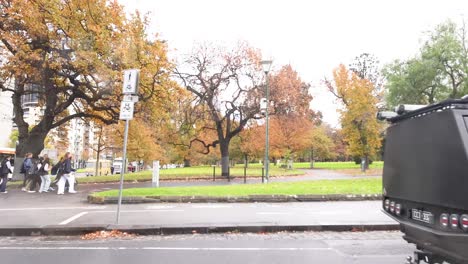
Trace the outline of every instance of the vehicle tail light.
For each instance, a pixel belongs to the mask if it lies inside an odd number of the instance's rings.
[[[442,214],[441,214],[440,218],[440,222],[441,226],[445,228],[448,227],[449,222],[449,218],[448,214],[444,214],[446,213]]]
[[[390,201],[389,199],[386,199],[384,205],[385,210],[388,211],[389,211]]]
[[[395,207],[395,214],[397,215],[401,215],[401,208],[402,208],[401,204],[396,204]]]
[[[460,225],[463,230],[468,231],[468,215],[465,214],[461,216],[460,219]]]
[[[390,203],[390,212],[394,213],[395,209],[395,203],[396,202],[392,201]]]
[[[454,229],[458,228],[459,226],[459,216],[457,214],[454,214],[450,215],[450,226]]]

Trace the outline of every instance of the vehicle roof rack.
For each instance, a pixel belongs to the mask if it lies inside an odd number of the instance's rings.
[[[387,120],[392,123],[396,123],[408,119],[422,116],[436,112],[451,109],[468,109],[468,97],[464,97],[461,99],[450,99],[434,104],[423,107],[416,110],[405,113],[404,114],[389,118]]]

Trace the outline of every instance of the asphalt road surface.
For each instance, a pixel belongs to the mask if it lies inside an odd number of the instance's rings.
[[[361,201],[359,202],[314,202],[292,203],[223,203],[147,204],[123,205],[121,209],[120,225],[157,225],[163,227],[194,226],[226,226],[239,225],[243,226],[260,225],[354,225],[377,224],[395,224],[396,222],[381,212],[381,201]],[[15,226],[82,225],[93,225],[114,224],[116,217],[116,205],[92,205],[88,204],[48,202],[45,200],[41,203],[36,202],[42,197],[37,196],[35,203],[32,197],[29,202],[12,204],[3,204],[0,208],[2,219],[0,226],[4,227]],[[62,201],[69,197],[60,197]]]
[[[374,264],[404,263],[406,256],[411,255],[415,248],[403,240],[398,232],[302,232],[298,233],[251,234],[180,235],[176,236],[153,236],[122,239],[81,240],[79,237],[6,237],[0,238],[0,263],[19,264],[30,263],[39,264],[62,263],[70,264],[81,263],[117,264],[160,263],[183,263],[196,264],[225,263],[280,264],[308,263],[347,264],[351,263]]]

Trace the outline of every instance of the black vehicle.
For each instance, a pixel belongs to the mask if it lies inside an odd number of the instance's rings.
[[[408,263],[441,263],[445,261],[452,264],[457,263],[468,263],[468,99],[449,100],[436,104],[405,112],[403,106],[399,115],[391,112],[381,116],[380,119],[386,119],[391,124],[388,128],[384,153],[383,186],[383,208],[384,212],[399,222],[406,241],[416,244],[418,251],[414,253],[414,258],[408,256]]]

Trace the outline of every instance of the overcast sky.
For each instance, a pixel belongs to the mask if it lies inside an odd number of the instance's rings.
[[[305,0],[239,0],[235,1],[213,0],[119,0],[129,11],[138,10],[151,13],[151,31],[167,41],[174,57],[188,53],[196,42],[211,41],[229,45],[240,40],[246,41],[252,46],[261,50],[263,54],[274,59],[274,68],[278,69],[283,65],[289,63],[300,75],[303,80],[312,84],[311,92],[316,98],[312,103],[312,107],[323,112],[325,121],[334,126],[339,122],[334,100],[319,83],[324,77],[331,75],[333,69],[341,63],[348,65],[355,57],[365,52],[373,54],[384,64],[396,59],[405,59],[417,52],[424,32],[432,29],[436,25],[450,18],[459,24],[463,18],[468,21],[468,0],[348,0],[309,1]]]

